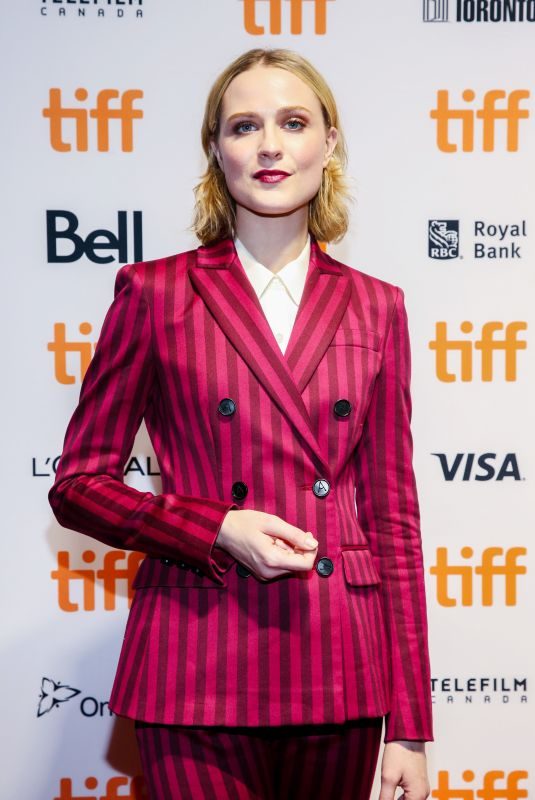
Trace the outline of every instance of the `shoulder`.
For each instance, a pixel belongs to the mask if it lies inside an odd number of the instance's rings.
[[[170,280],[174,283],[181,278],[185,279],[189,266],[196,260],[198,252],[201,248],[191,250],[149,260],[130,263],[125,265],[118,270],[116,275],[115,294],[127,286],[132,286],[144,291],[155,290],[168,284]]]
[[[353,294],[366,306],[391,310],[397,305],[404,305],[404,291],[397,285],[386,281],[355,267],[342,262],[323,252],[322,260],[340,271],[340,273],[349,279]]]

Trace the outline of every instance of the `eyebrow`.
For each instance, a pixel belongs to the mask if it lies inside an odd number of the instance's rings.
[[[306,112],[307,114],[311,114],[311,111],[305,107],[301,106],[287,106],[277,110],[277,115],[281,115],[285,114],[289,112]],[[236,118],[247,117],[257,117],[260,115],[256,112],[252,111],[245,111],[243,112],[236,113],[227,118],[226,122],[230,122]]]

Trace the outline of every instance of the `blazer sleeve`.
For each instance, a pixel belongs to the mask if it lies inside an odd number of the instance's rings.
[[[385,742],[399,739],[433,741],[431,695],[423,557],[421,543],[419,507],[412,458],[410,375],[411,371],[410,344],[403,292],[397,288],[385,340],[382,364],[378,375],[356,455],[357,469],[356,501],[359,520],[370,542],[370,548],[380,574],[387,635],[390,647],[391,705],[385,721]]]
[[[126,265],[118,271],[115,286],[115,298],[105,318],[95,353],[82,383],[79,402],[68,425],[54,484],[49,493],[49,502],[58,521],[64,527],[87,534],[110,546],[140,551],[153,556],[181,559],[196,567],[217,583],[225,585],[221,576],[235,561],[226,551],[213,547],[227,511],[238,506],[215,499],[164,493],[158,495],[139,491],[124,484],[124,466],[131,452],[134,439],[155,386],[155,367],[152,353],[150,308],[144,295],[142,282],[133,265]]]

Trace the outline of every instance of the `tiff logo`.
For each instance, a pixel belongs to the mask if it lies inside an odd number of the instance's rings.
[[[517,321],[506,324],[495,321],[485,323],[482,327],[481,338],[474,341],[448,338],[447,322],[436,322],[436,338],[429,342],[429,348],[436,352],[436,375],[439,380],[445,382],[455,382],[458,377],[457,373],[449,371],[448,356],[451,351],[456,351],[460,353],[460,379],[464,382],[469,382],[473,380],[473,350],[481,351],[481,381],[490,381],[494,380],[493,369],[495,352],[499,350],[504,351],[505,365],[505,381],[517,381],[517,351],[527,349],[527,341],[517,339],[517,333],[527,329],[527,322]],[[475,327],[470,321],[463,321],[460,326],[461,331],[466,334],[470,334]],[[501,340],[493,338],[496,332],[504,330],[504,336]]]
[[[424,0],[423,5],[423,20],[426,22],[448,22],[449,19],[448,14],[448,0]]]
[[[454,787],[450,786],[450,776],[449,771],[438,771],[438,779],[437,788],[431,792],[431,797],[437,800],[474,800],[479,797],[483,800],[521,800],[528,797],[528,791],[524,788],[520,788],[519,783],[528,779],[528,772],[524,770],[515,770],[509,773],[499,770],[493,770],[486,772],[483,776],[483,783],[481,788],[476,790],[474,788]],[[465,784],[474,782],[475,774],[472,770],[465,770],[462,774],[462,779]]]
[[[503,119],[506,129],[506,151],[515,153],[519,148],[519,120],[529,118],[530,111],[520,108],[521,101],[531,97],[528,90],[515,90],[508,93],[503,90],[488,90],[484,95],[482,107],[475,110],[471,108],[451,108],[448,90],[437,90],[437,107],[431,110],[430,117],[436,121],[437,147],[443,152],[457,152],[459,136],[456,142],[451,140],[451,121],[458,121],[460,125],[460,140],[462,152],[470,152],[474,150],[476,119],[482,121],[482,152],[494,152],[495,146],[496,122]],[[473,103],[477,94],[469,88],[462,92],[462,99],[467,103]],[[505,99],[505,106],[499,109],[496,103]]]
[[[100,786],[97,778],[89,775],[84,782],[85,789],[93,792],[98,788],[99,795],[89,794],[80,795],[78,788],[74,795],[72,779],[64,777],[60,779],[59,794],[53,800],[149,800],[145,782],[143,776],[135,776],[131,778],[126,776],[117,776],[109,778],[104,786]],[[122,793],[125,788],[128,794]]]
[[[513,547],[505,550],[500,547],[490,547],[482,550],[481,563],[476,566],[468,564],[450,564],[448,560],[448,551],[446,547],[438,547],[436,553],[436,564],[430,567],[430,573],[436,577],[436,591],[438,604],[445,607],[457,607],[459,598],[461,606],[474,606],[474,575],[481,576],[480,585],[481,606],[494,606],[494,590],[496,578],[503,576],[505,585],[505,606],[517,606],[517,576],[526,574],[527,570],[526,566],[517,563],[518,556],[526,556],[527,550],[523,547]],[[452,598],[450,594],[452,578],[460,578],[460,598],[458,590]],[[466,560],[473,558],[474,552],[471,547],[462,547],[460,555]],[[505,557],[502,564],[495,563],[496,557]],[[459,582],[454,581],[458,589]]]
[[[54,354],[54,373],[56,381],[64,385],[70,385],[75,383],[77,378],[82,381],[91,361],[96,344],[89,341],[66,340],[66,323],[59,322],[54,324],[54,337],[52,341],[47,343],[47,350]],[[67,355],[74,352],[78,356],[77,360],[79,364],[78,375],[68,373]],[[94,330],[89,322],[82,322],[78,329],[83,336],[87,336]]]
[[[257,22],[256,12],[258,4],[264,6],[269,4],[269,34],[278,35],[282,33],[282,0],[243,0],[244,10],[244,25],[246,32],[252,35],[264,35],[265,27]],[[302,32],[303,3],[314,6],[314,32],[318,35],[325,35],[327,26],[327,3],[335,0],[284,0],[290,8],[290,33],[299,36]]]
[[[124,582],[127,590],[128,608],[131,604],[133,595],[132,584],[140,563],[145,559],[145,554],[134,551],[127,553],[122,550],[110,550],[104,553],[101,567],[97,569],[87,565],[95,565],[97,554],[92,550],[85,550],[81,557],[86,567],[71,567],[70,555],[69,551],[59,551],[57,555],[57,568],[50,573],[53,580],[57,581],[58,593],[58,605],[61,610],[67,612],[75,612],[80,610],[80,605],[72,597],[71,592],[72,584],[76,583],[78,589],[77,596],[81,593],[82,607],[83,611],[95,611],[95,585],[100,584],[103,589],[104,597],[103,607],[107,612],[116,610],[117,583]],[[119,562],[125,561],[125,565],[119,567]]]
[[[95,108],[91,108],[63,106],[60,88],[51,88],[49,94],[49,106],[43,109],[42,115],[50,121],[50,142],[53,149],[60,152],[70,152],[73,146],[71,141],[64,141],[64,120],[74,120],[75,140],[75,149],[79,152],[87,152],[89,148],[89,120],[95,120],[97,147],[98,152],[110,152],[110,120],[118,120],[121,134],[121,150],[125,152],[133,152],[133,120],[143,118],[143,110],[133,108],[134,101],[143,97],[143,92],[135,88],[122,93],[114,89],[104,89],[98,92]],[[88,91],[84,88],[77,88],[74,94],[76,100],[83,104],[88,98]],[[119,99],[119,107],[110,108],[110,101]]]

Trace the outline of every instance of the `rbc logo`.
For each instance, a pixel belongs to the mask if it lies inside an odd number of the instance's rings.
[[[429,220],[428,231],[428,254],[430,258],[446,260],[457,258],[459,254],[459,220],[435,220]]]

